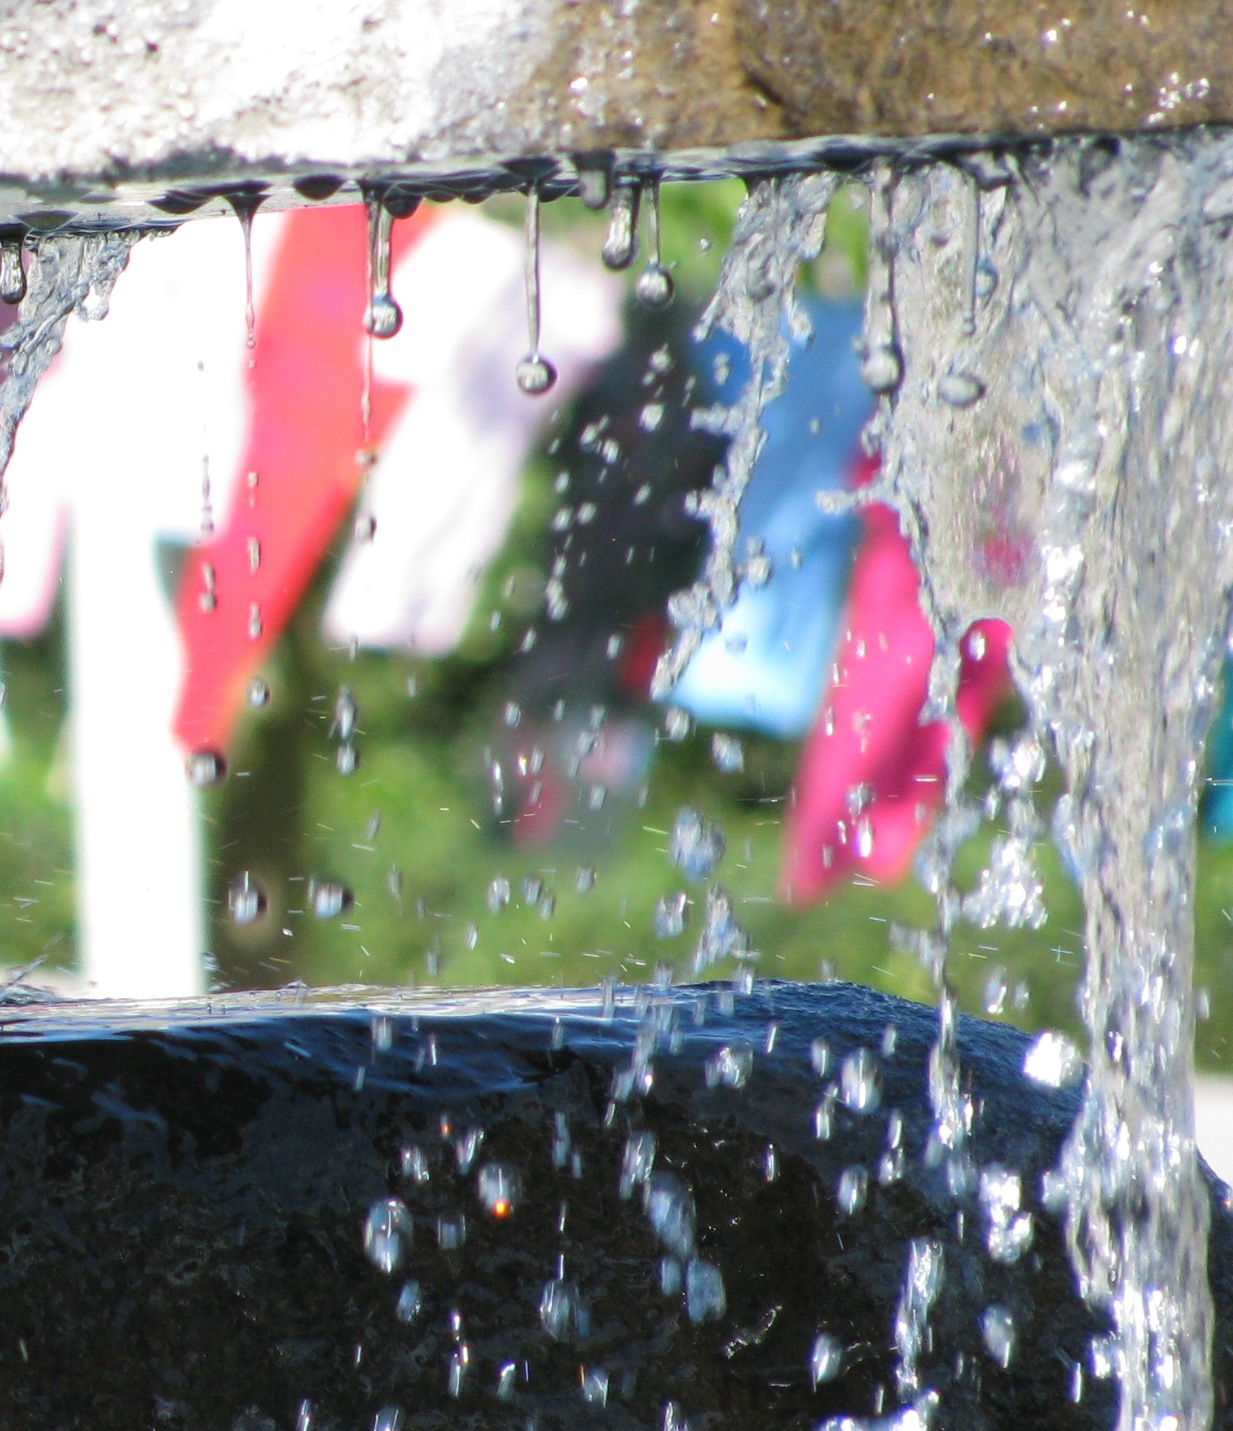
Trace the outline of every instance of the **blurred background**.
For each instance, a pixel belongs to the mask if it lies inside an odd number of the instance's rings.
[[[824,252],[800,277],[817,338],[794,357],[738,538],[748,592],[668,701],[650,700],[650,677],[671,636],[667,600],[698,577],[708,538],[695,501],[724,457],[724,439],[691,415],[733,398],[745,379],[739,350],[690,335],[716,282],[743,186],[665,185],[660,195],[662,257],[676,288],[671,307],[649,306],[634,294],[648,250],[620,275],[599,265],[606,219],[567,199],[543,209],[544,354],[560,369],[556,388],[534,399],[517,391],[513,368],[527,350],[522,200],[420,213],[396,226],[393,293],[406,319],[389,346],[362,338],[363,218],[349,217],[344,340],[300,289],[279,309],[290,249],[287,216],[255,216],[255,346],[245,343],[244,249],[238,227],[206,222],[139,246],[107,321],[73,333],[17,444],[4,537],[11,564],[23,542],[40,567],[1,610],[0,917],[10,997],[27,985],[142,994],[140,967],[181,942],[208,990],[314,985],[579,985],[704,977],[846,978],[926,1001],[934,992],[905,932],[931,926],[935,905],[914,875],[825,861],[815,831],[785,832],[816,771],[826,693],[852,624],[851,573],[874,537],[866,521],[821,510],[814,495],[867,479],[857,355],[864,249],[863,190],[844,190],[833,205]],[[1078,1029],[1073,997],[1083,944],[1078,898],[1048,839],[1032,844],[1046,915],[1011,930],[959,920],[949,968],[963,1007],[1030,1028]],[[273,471],[261,466],[260,402],[286,402],[275,339],[283,322],[298,356],[320,336],[345,369],[343,475],[304,476],[328,442],[313,436],[291,466],[287,501],[306,529],[261,596],[235,601],[248,646],[192,660],[194,629],[226,607],[228,560],[256,575],[278,556]],[[1232,727],[1226,710],[1216,735],[1196,906],[1198,977],[1210,1013],[1199,1029],[1199,1064],[1215,1072],[1233,1058],[1233,853],[1220,803]],[[153,387],[176,364],[146,336],[147,377],[105,347],[150,248],[150,295],[139,317],[179,336],[188,402],[145,459],[132,441],[106,442],[73,394],[101,364],[116,371],[122,422],[139,424],[172,404]],[[961,849],[956,882],[972,892],[1006,826],[992,767],[1012,752],[1023,714],[1010,688],[993,681],[983,695],[969,795],[984,814]],[[203,300],[224,330],[202,339],[153,270],[159,263],[218,284]],[[124,613],[157,605],[170,657]],[[79,875],[88,838],[102,850],[94,879],[108,897],[86,898]],[[122,485],[142,463],[177,510]],[[88,755],[73,726],[100,708],[109,724]],[[862,808],[878,789],[856,795],[839,841],[859,845]],[[329,366],[321,394],[297,368],[289,390],[323,413]],[[1036,781],[1045,830],[1058,782],[1047,766]],[[174,816],[148,803],[174,767]],[[815,864],[816,881],[793,877],[792,838]],[[145,564],[149,583],[125,597],[123,571]],[[57,510],[31,517],[35,491],[56,494]],[[75,657],[74,622],[102,622]],[[167,668],[150,693],[136,688],[141,671]],[[917,751],[914,780],[937,780]]]

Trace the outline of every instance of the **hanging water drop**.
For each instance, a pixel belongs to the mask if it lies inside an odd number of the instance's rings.
[[[262,201],[262,196],[249,193],[231,193],[227,197],[240,223],[243,239],[245,263],[245,307],[246,345],[250,350],[255,348],[256,340],[252,245],[252,225],[254,216]]]
[[[526,253],[525,284],[528,324],[529,353],[517,363],[515,376],[519,388],[528,395],[537,396],[549,391],[556,382],[556,369],[539,352],[541,316],[540,285],[540,221],[539,210],[540,198],[538,190],[532,186],[527,195],[525,220]]]
[[[671,275],[661,262],[661,244],[659,190],[658,180],[653,178],[648,185],[648,222],[649,256],[647,266],[637,280],[635,286],[636,295],[646,306],[657,309],[666,307],[674,300],[675,286]]]
[[[269,704],[271,697],[271,691],[267,682],[261,676],[253,676],[249,681],[247,693],[248,704],[255,709],[262,708]]]
[[[0,300],[11,306],[21,303],[26,293],[26,278],[22,255],[22,240],[18,238],[6,238],[0,245]]]
[[[375,339],[390,339],[400,331],[404,315],[390,292],[391,242],[394,214],[376,189],[363,185],[367,218],[369,300],[364,318],[364,330]]]
[[[611,191],[611,173],[609,164],[601,163],[580,163],[578,167],[578,191],[581,202],[589,210],[600,211],[608,204]]]
[[[602,261],[610,270],[619,271],[628,268],[637,253],[637,227],[641,190],[636,184],[616,187],[612,193],[608,228],[601,250]]]

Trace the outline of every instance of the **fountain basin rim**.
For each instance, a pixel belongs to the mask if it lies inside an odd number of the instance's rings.
[[[722,147],[590,149],[524,155],[464,154],[445,159],[411,158],[404,163],[336,164],[310,158],[271,158],[262,164],[220,152],[207,161],[191,155],[140,171],[110,173],[0,174],[0,234],[35,241],[40,234],[173,229],[188,219],[234,216],[233,198],[257,203],[263,211],[361,202],[365,192],[391,186],[426,199],[478,202],[496,195],[538,189],[545,200],[577,195],[581,174],[600,168],[614,184],[763,178],[825,169],[859,176],[880,160],[908,167],[933,162],[962,162],[973,155],[1036,152],[1064,141],[1173,135],[1180,128],[1221,131],[1233,125],[1206,124],[1197,126],[1123,131],[1068,130],[1049,133],[944,133],[910,137],[846,134],[787,140],[755,140]]]

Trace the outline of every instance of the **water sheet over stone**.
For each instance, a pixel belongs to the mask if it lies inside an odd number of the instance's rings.
[[[1084,1294],[1111,1311],[1115,1332],[1104,1353],[1122,1379],[1121,1425],[1204,1426],[1213,1407],[1205,1360],[1212,1327],[1204,1265],[1207,1212],[1192,1137],[1194,819],[1201,763],[1233,588],[1231,438],[1223,337],[1233,321],[1233,149],[1222,135],[1199,132],[1162,138],[1072,140],[1046,152],[919,169],[896,177],[874,246],[871,320],[891,323],[902,374],[884,398],[877,433],[885,475],[916,549],[945,664],[973,618],[998,615],[1014,625],[1016,670],[1039,739],[1052,745],[1068,779],[1054,828],[1085,899],[1087,963],[1081,1004],[1090,1035],[1091,1081],[1054,1184]],[[1002,864],[1004,912],[1030,892],[1031,872],[1011,849]]]

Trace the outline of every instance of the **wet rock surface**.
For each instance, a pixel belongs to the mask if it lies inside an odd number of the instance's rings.
[[[371,1426],[382,1407],[401,1407],[404,1427],[663,1427],[675,1415],[696,1428],[813,1427],[829,1416],[885,1413],[936,1390],[938,1427],[1106,1426],[1112,1413],[1111,1383],[1092,1380],[1087,1343],[1099,1327],[1076,1297],[1057,1222],[1039,1206],[1039,1187],[1075,1114],[1077,1092],[1034,1085],[1020,1074],[1028,1041],[1014,1030],[965,1019],[959,1032],[964,1084],[974,1106],[972,1186],[952,1194],[942,1160],[928,1166],[927,1062],[936,1026],[932,1011],[856,987],[766,985],[743,997],[722,989],[630,993],[606,1012],[591,995],[523,999],[503,1013],[469,999],[389,1013],[308,1009],[102,1025],[13,1010],[0,1043],[0,1423],[9,1428],[294,1427],[306,1401],[314,1430]],[[1217,1420],[1228,1425],[1233,1368],[1233,1230],[1215,1181],[1210,1272],[1217,1306]],[[991,1197],[980,1197],[980,1171],[1017,1172],[1032,1233],[990,1256]],[[942,1278],[926,1324],[896,1327],[910,1245],[940,1249]],[[820,1333],[841,1350],[837,1375],[827,1358],[813,1352]],[[991,1326],[1014,1328],[1009,1364]],[[1082,1402],[1071,1401],[1076,1363],[1084,1367]]]

